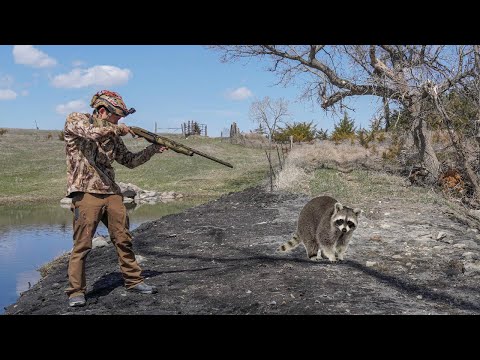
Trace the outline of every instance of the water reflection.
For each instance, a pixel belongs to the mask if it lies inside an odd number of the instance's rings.
[[[64,208],[56,205],[36,205],[34,206],[0,206],[0,314],[4,314],[4,307],[15,302],[19,295],[39,281],[40,277],[38,270],[41,266],[66,252],[71,250],[73,244],[72,239],[72,213],[68,207]],[[154,204],[144,204],[137,206],[131,204],[127,206],[130,219],[131,231],[145,222],[157,219],[163,216],[180,212],[186,209],[205,202],[210,199],[202,198]],[[104,225],[100,224],[97,229],[97,235],[108,236],[108,231]]]

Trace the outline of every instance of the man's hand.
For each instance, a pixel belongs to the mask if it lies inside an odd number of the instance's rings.
[[[161,153],[165,151],[166,150],[168,150],[168,148],[158,144],[152,144],[152,145],[155,149],[156,153]]]

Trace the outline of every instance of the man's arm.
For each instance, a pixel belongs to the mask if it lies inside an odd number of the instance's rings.
[[[145,163],[156,153],[160,153],[166,150],[166,148],[160,145],[156,144],[152,144],[148,146],[143,150],[137,153],[134,153],[128,150],[120,137],[115,154],[115,160],[119,163],[129,168],[134,168]]]

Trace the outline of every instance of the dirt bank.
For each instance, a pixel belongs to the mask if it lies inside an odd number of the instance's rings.
[[[476,229],[471,229],[452,216],[448,208],[438,205],[406,204],[395,198],[371,199],[362,204],[354,204],[366,209],[343,263],[331,263],[326,260],[318,262],[308,261],[302,245],[286,256],[277,255],[274,250],[294,232],[299,211],[309,198],[305,195],[266,191],[258,187],[226,195],[215,201],[141,225],[133,233],[136,254],[146,258],[141,264],[149,283],[157,286],[159,291],[154,295],[133,294],[126,291],[118,268],[115,250],[112,246],[93,249],[87,261],[87,307],[69,309],[64,291],[67,286],[67,258],[61,259],[45,278],[22,295],[16,303],[6,308],[6,314],[480,314],[480,278],[479,241]]]

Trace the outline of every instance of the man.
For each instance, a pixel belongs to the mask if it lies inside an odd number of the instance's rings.
[[[121,271],[127,289],[138,293],[151,294],[156,292],[156,288],[145,283],[133,251],[127,213],[119,186],[115,182],[115,173],[111,165],[114,160],[129,168],[134,168],[146,162],[156,153],[161,153],[168,148],[153,143],[141,151],[134,154],[127,149],[121,137],[133,132],[126,125],[117,123],[122,118],[136,111],[132,108],[128,109],[120,95],[114,91],[102,90],[94,95],[89,106],[94,108],[93,115],[75,112],[68,115],[65,123],[64,134],[67,163],[67,196],[72,198],[74,246],[70,255],[68,270],[69,286],[66,290],[71,307],[85,305],[86,280],[85,267],[86,258],[92,247],[92,239],[100,220],[107,226],[111,240],[117,251]]]

